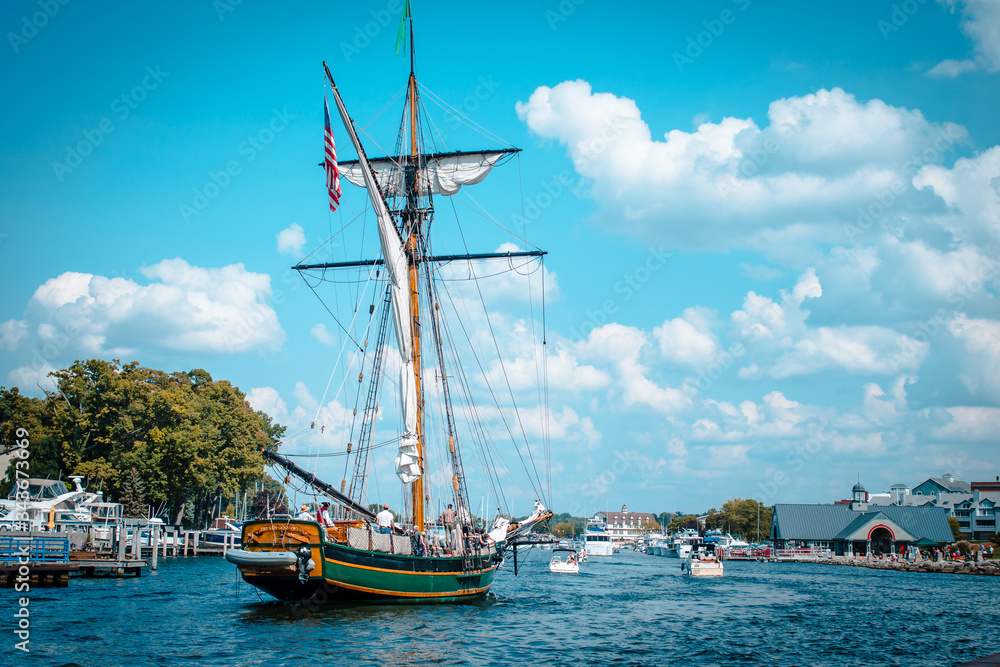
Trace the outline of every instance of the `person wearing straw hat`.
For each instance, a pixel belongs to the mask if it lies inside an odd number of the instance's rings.
[[[300,508],[300,513],[296,517],[296,519],[301,520],[312,520],[312,514],[307,504],[303,504]]]

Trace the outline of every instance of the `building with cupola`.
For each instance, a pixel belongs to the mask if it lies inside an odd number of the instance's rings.
[[[599,525],[604,525],[606,531],[611,538],[612,542],[619,544],[634,543],[638,537],[648,531],[647,529],[650,524],[657,524],[656,516],[651,513],[637,512],[630,512],[624,503],[620,512],[596,512],[591,521]]]
[[[948,522],[948,513],[942,508],[925,505],[877,505],[869,503],[868,494],[860,481],[852,488],[850,501],[831,504],[775,504],[771,529],[771,538],[777,548],[802,547],[828,549],[838,555],[880,555],[901,552],[912,546],[923,547],[939,546],[953,542],[953,535]]]

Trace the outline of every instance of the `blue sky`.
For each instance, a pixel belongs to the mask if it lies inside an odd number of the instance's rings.
[[[469,194],[505,224],[516,220],[531,243],[546,250],[554,507],[577,512],[621,505],[649,511],[702,510],[738,496],[777,502],[828,502],[845,496],[858,475],[871,491],[950,472],[967,481],[997,475],[1000,414],[1000,129],[997,125],[1000,9],[994,1],[625,3],[612,12],[598,2],[566,1],[456,7],[414,2],[418,74],[425,88],[522,153]],[[234,382],[294,434],[319,414],[331,431],[289,444],[303,451],[344,447],[326,388],[339,344],[321,305],[288,268],[363,209],[363,194],[349,186],[341,212],[328,214],[322,174],[322,60],[327,60],[354,116],[378,145],[391,148],[400,108],[380,113],[405,84],[407,65],[394,52],[399,3],[115,3],[96,12],[81,2],[7,2],[0,11],[6,41],[0,61],[9,102],[0,108],[0,254],[4,288],[0,314],[0,382],[37,396],[45,371],[88,357],[120,358],[167,370],[203,369]],[[444,145],[453,150],[497,145],[429,104]],[[477,250],[493,250],[510,238],[468,219]],[[495,316],[515,331],[523,302],[500,298]],[[340,124],[333,128],[342,157],[352,155]],[[505,352],[518,359],[516,335]]]

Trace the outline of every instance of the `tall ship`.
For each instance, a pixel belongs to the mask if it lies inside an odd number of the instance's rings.
[[[329,516],[292,518],[285,516],[243,522],[240,547],[226,553],[245,581],[279,599],[345,604],[446,603],[474,600],[487,594],[506,552],[535,525],[553,516],[546,506],[547,480],[537,469],[547,467],[548,450],[544,388],[544,316],[536,332],[534,316],[523,326],[540,377],[538,407],[523,408],[508,379],[501,343],[484,296],[486,276],[506,272],[513,276],[544,276],[543,250],[503,242],[495,252],[434,252],[435,203],[483,180],[493,168],[515,157],[519,150],[511,146],[472,151],[439,150],[423,100],[414,65],[413,21],[407,1],[396,49],[409,33],[409,70],[394,152],[370,159],[358,135],[368,132],[351,117],[327,63],[322,67],[337,110],[358,159],[338,163],[327,105],[324,166],[331,212],[340,206],[342,179],[365,190],[365,211],[351,215],[330,243],[356,255],[341,261],[303,261],[294,266],[336,322],[343,345],[336,362],[346,391],[337,397],[342,408],[337,451],[325,455],[342,457],[344,474],[338,486],[315,475],[317,458],[297,463],[292,456],[265,449],[262,454],[289,481],[294,477],[319,500],[333,502]],[[380,447],[395,446],[394,479],[378,479],[379,470],[393,474],[377,461]],[[339,318],[324,292],[339,288],[352,299]],[[460,279],[483,301],[477,313],[467,295],[455,296]],[[485,238],[481,231],[460,232],[459,241]],[[475,460],[473,476],[462,462],[470,449]],[[471,478],[480,485],[481,493],[470,497]],[[314,435],[325,429],[314,421],[310,430]],[[349,243],[348,231],[364,229]],[[500,357],[491,363],[487,351]]]

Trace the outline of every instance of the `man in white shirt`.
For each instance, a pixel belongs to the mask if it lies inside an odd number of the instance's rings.
[[[394,525],[393,513],[389,509],[389,504],[384,504],[383,508],[384,509],[377,514],[376,518],[380,533],[388,534],[392,532]]]
[[[321,507],[318,513],[318,520],[321,525],[326,526],[330,526],[331,522],[329,516],[329,509],[330,504],[328,501],[324,501],[321,505]]]
[[[300,513],[296,517],[297,519],[302,520],[312,520],[313,518],[312,514],[309,510],[309,505],[303,504],[300,509]]]

